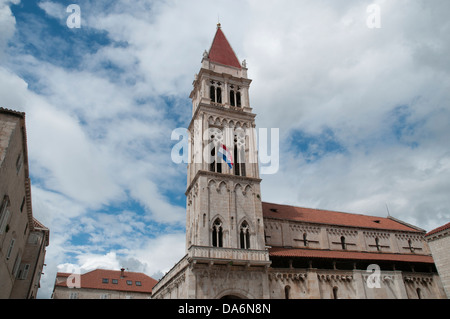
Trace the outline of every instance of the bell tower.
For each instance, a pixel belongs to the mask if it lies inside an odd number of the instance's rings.
[[[191,94],[192,104],[192,119],[189,126],[187,188],[185,194],[187,199],[186,210],[186,254],[158,283],[153,289],[153,298],[182,298],[187,299],[236,298],[269,299],[270,295],[268,271],[271,263],[265,243],[264,226],[260,188],[260,183],[255,128],[255,114],[250,106],[249,93],[251,81],[247,76],[246,61],[240,62],[218,23],[215,36],[209,50],[204,52],[199,73],[195,75]]]
[[[249,89],[252,81],[247,77],[247,69],[245,59],[241,64],[224,34],[219,23],[210,50],[204,52],[199,73],[195,75],[191,94],[192,104],[192,120],[189,126],[189,158],[186,194],[187,198],[186,243],[187,254],[193,259],[215,263],[222,261],[250,265],[266,265],[270,264],[265,244],[258,161],[256,142],[255,123],[256,114],[252,112],[249,99]]]

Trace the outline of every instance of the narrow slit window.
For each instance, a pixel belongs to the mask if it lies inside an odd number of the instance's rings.
[[[216,100],[215,88],[216,87],[212,86],[210,88],[210,98],[212,102],[215,102]]]
[[[230,104],[231,106],[235,106],[235,94],[233,90],[231,90],[230,93]]]
[[[343,235],[341,238],[341,245],[343,250],[347,249],[346,248],[346,245],[345,238]]]

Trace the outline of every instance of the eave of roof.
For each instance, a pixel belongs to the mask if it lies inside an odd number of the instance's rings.
[[[348,251],[324,250],[313,249],[293,248],[273,247],[269,249],[269,255],[272,257],[300,257],[307,258],[330,259],[362,260],[379,261],[408,262],[412,262],[433,264],[434,262],[432,256],[427,255],[409,254],[383,253],[368,252]]]
[[[425,235],[425,236],[429,236],[437,233],[441,231],[443,231],[450,228],[450,222],[437,228],[432,230]]]

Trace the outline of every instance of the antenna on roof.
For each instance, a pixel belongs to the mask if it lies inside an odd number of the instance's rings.
[[[390,213],[387,203],[385,203],[388,215],[388,217],[392,217],[390,215]]]

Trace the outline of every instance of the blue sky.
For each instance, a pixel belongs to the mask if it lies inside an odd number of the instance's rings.
[[[203,51],[210,48],[219,14],[223,30],[240,60],[246,59],[251,80],[250,103],[257,116],[257,128],[280,128],[280,167],[276,174],[262,175],[262,197],[264,201],[382,216],[386,216],[386,203],[393,216],[428,230],[449,222],[450,154],[447,138],[450,132],[450,84],[448,3],[420,1],[203,1],[151,0],[115,1],[56,1],[0,0],[0,106],[26,112],[34,216],[52,230],[39,297],[50,297],[56,273],[77,267],[83,271],[101,268],[118,269],[122,267],[156,276],[169,270],[185,253],[185,210],[186,164],[173,164],[170,155],[175,142],[171,140],[172,130],[189,125],[191,114],[190,93],[194,76],[199,70]],[[367,5],[377,3],[381,9],[381,29],[367,28]],[[81,9],[81,28],[67,28],[67,5],[77,3]]]

